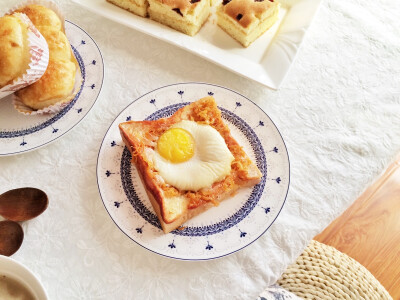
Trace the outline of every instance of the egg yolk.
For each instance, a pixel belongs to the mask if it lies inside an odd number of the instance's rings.
[[[195,144],[192,135],[187,131],[183,129],[179,128],[172,128],[163,133],[160,137],[157,143],[157,149],[160,155],[164,158],[174,163],[179,163],[184,162],[188,160],[193,157],[194,153],[194,148]]]

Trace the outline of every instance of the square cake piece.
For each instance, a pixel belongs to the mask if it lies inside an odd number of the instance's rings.
[[[170,117],[151,121],[130,121],[119,124],[120,133],[125,144],[132,154],[132,161],[135,165],[164,232],[167,233],[179,227],[188,220],[217,205],[222,201],[232,196],[240,188],[252,186],[258,183],[262,176],[261,172],[232,136],[228,127],[223,121],[220,111],[213,97],[206,97],[181,108]]]
[[[149,0],[149,7],[148,11],[151,19],[191,36],[195,35],[200,29],[207,19],[210,13],[210,0]]]
[[[217,10],[218,21],[217,22],[220,27],[245,47],[247,47],[273,25],[277,21],[280,4],[274,0],[223,0]]]
[[[148,0],[107,0],[107,2],[111,3],[135,14],[143,17],[147,17]]]

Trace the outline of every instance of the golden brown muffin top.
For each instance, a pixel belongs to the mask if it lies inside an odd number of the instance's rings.
[[[222,11],[238,22],[242,27],[246,28],[257,19],[260,19],[261,15],[265,13],[270,8],[277,5],[274,1],[276,0],[223,0],[222,5]]]
[[[27,26],[16,16],[5,16],[0,18],[0,88],[10,83],[15,79],[22,75],[26,70],[28,66],[30,57],[29,54],[29,50],[27,42]]]
[[[41,27],[40,30],[41,33],[46,40],[49,48],[49,56],[50,60],[70,60],[72,55],[70,45],[65,35],[62,31],[55,29],[51,27]]]
[[[16,12],[20,12],[26,14],[30,19],[35,26],[40,30],[40,27],[45,26],[50,26],[55,29],[60,30],[62,29],[62,25],[60,19],[55,12],[48,8],[43,6],[37,5],[28,5],[26,6],[21,8],[17,10],[16,11]]]

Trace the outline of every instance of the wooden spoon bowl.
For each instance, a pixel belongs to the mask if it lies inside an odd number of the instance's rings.
[[[23,230],[20,224],[16,222],[12,221],[4,220],[6,221],[0,221],[0,255],[10,256],[14,254],[20,247],[23,241],[24,235]]]
[[[4,217],[5,219],[15,221],[24,221],[29,220],[36,217],[45,211],[48,205],[48,198],[45,192],[39,189],[27,187],[10,190],[0,195],[0,215]]]

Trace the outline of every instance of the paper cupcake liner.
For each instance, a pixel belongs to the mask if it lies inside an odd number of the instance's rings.
[[[25,14],[15,13],[14,16],[18,17],[22,22],[26,24],[28,28],[28,32],[27,36],[29,48],[30,58],[30,62],[26,71],[23,75],[16,79],[11,83],[7,85],[0,89],[0,99],[5,97],[39,80],[46,71],[49,60],[49,51],[47,43],[44,37],[40,33],[30,20]]]
[[[65,98],[61,99],[53,99],[59,103],[57,103],[48,107],[39,110],[35,110],[23,104],[21,100],[14,94],[13,100],[14,106],[20,113],[27,115],[32,115],[51,114],[56,113],[60,111],[68,105],[74,98],[78,92],[80,88],[83,79],[82,78],[81,71],[79,66],[71,47],[71,60],[76,66],[77,71],[75,78],[75,84],[73,89],[70,95]],[[65,19],[64,15],[55,2],[48,0],[28,0],[20,3],[9,10],[8,13],[12,13],[14,11],[24,7],[28,5],[40,5],[48,8],[55,12],[61,21],[62,27],[62,31],[65,35]]]
[[[20,113],[31,116],[35,115],[54,114],[59,112],[67,106],[75,97],[79,91],[81,87],[83,79],[80,69],[78,64],[75,78],[75,82],[74,87],[70,95],[62,99],[58,99],[59,103],[49,106],[39,110],[35,110],[27,106],[15,95],[13,95],[13,100],[14,108]]]
[[[64,15],[56,3],[50,0],[28,0],[20,3],[14,6],[10,9],[8,11],[6,14],[11,14],[15,11],[26,6],[36,4],[34,5],[39,5],[44,6],[54,11],[60,19],[61,20],[62,28],[62,29],[65,34],[65,17]]]

